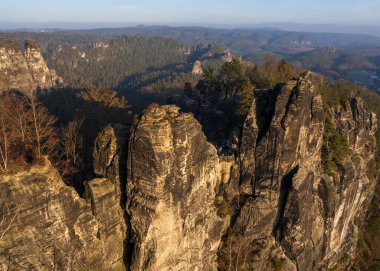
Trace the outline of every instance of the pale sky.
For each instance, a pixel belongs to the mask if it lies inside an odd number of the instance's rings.
[[[321,23],[330,24],[371,25],[380,25],[380,0],[229,0],[137,0],[48,0],[0,0],[0,24],[11,23],[27,27],[29,23],[97,23],[140,24],[187,24],[200,25],[204,24],[215,25],[249,25],[266,22],[290,22],[314,24]]]

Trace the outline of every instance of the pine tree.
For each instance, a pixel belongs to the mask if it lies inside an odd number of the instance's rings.
[[[191,83],[190,82],[186,82],[184,86],[184,90],[185,94],[191,96],[193,93],[193,88]]]
[[[240,100],[240,115],[246,115],[248,112],[252,104],[254,97],[254,87],[250,81],[251,80],[247,80],[242,90]]]

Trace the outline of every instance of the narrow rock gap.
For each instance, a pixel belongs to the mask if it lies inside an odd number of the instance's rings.
[[[274,115],[277,98],[279,94],[280,88],[280,84],[273,89],[267,90],[257,90],[255,96],[256,110],[256,114],[258,129],[257,143],[261,141],[261,140],[267,133],[269,129],[272,122],[272,119]]]
[[[282,178],[281,182],[280,193],[278,203],[278,208],[276,217],[273,229],[273,233],[280,239],[282,238],[281,234],[282,233],[277,231],[281,230],[280,228],[283,221],[284,215],[285,210],[289,193],[292,188],[292,182],[294,177],[297,173],[299,169],[299,165],[298,165],[294,168]]]
[[[119,150],[118,154],[119,162],[118,160],[119,168],[119,176],[120,202],[119,202],[121,210],[123,210],[123,216],[126,226],[126,236],[123,242],[123,263],[128,271],[131,264],[132,253],[133,249],[133,244],[129,241],[131,241],[131,219],[126,209],[127,199],[127,193],[126,189],[127,181],[127,166],[130,136],[132,127],[129,127],[129,131],[127,135],[127,141],[123,140],[119,135],[117,138],[117,149]]]
[[[295,103],[294,99],[295,95],[299,95],[298,94],[299,83],[297,83],[297,84],[292,90],[289,96],[287,103],[285,107],[285,111],[284,116],[281,121],[281,126],[284,130],[286,129],[285,124],[285,122],[289,114],[290,106]]]

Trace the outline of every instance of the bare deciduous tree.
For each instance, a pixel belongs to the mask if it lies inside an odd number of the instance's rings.
[[[82,162],[81,159],[80,153],[82,149],[83,145],[83,139],[80,134],[79,130],[83,123],[84,119],[83,118],[79,119],[76,119],[68,123],[66,127],[61,127],[61,135],[60,142],[62,153],[63,167],[62,165],[61,172],[62,176],[66,175],[69,172],[74,173],[77,166]]]
[[[0,96],[0,171],[4,173],[8,171],[9,165],[10,160],[17,154],[12,153],[12,148],[15,144],[18,138],[16,131],[16,127],[13,121],[13,113],[15,105],[13,100],[10,95],[4,95],[4,94]]]
[[[1,100],[0,103],[0,170],[5,173],[8,169],[8,163],[9,143],[9,132],[7,131],[6,114],[5,110],[6,110],[3,100]]]
[[[0,240],[2,240],[7,232],[9,231],[14,224],[16,218],[20,210],[20,206],[11,206],[4,200],[0,205]]]
[[[1,94],[0,99],[0,172],[4,173],[9,170],[9,166],[11,161],[19,160],[19,158],[24,156],[29,152],[33,153],[34,158],[39,158],[43,155],[49,155],[56,149],[57,141],[57,136],[55,126],[56,118],[50,115],[48,111],[45,107],[38,103],[36,97],[29,97],[20,93],[12,92],[6,92]]]
[[[9,119],[11,127],[12,125],[13,136],[19,140],[23,143],[26,143],[27,137],[28,123],[30,119],[30,113],[27,101],[29,99],[25,96],[21,96],[14,93],[9,93],[5,98],[6,103],[12,107],[12,109],[8,110],[9,114]]]
[[[1,135],[2,137],[0,143],[1,141],[0,150],[0,157],[1,161],[0,165],[0,169],[2,172],[6,172],[8,169],[8,137],[3,126],[1,130]],[[0,121],[0,125],[3,125],[3,121],[1,119]]]
[[[57,119],[49,114],[47,109],[40,104],[38,102],[35,97],[32,97],[29,102],[30,107],[31,111],[31,122],[30,129],[31,127],[30,139],[34,152],[37,158],[39,158],[43,155],[50,155],[56,148],[57,140],[55,124]]]

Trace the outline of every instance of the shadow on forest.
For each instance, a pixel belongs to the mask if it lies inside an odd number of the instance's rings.
[[[84,181],[94,178],[93,161],[93,150],[95,139],[104,127],[117,123],[132,123],[133,117],[129,108],[121,109],[111,107],[97,101],[89,101],[80,96],[81,89],[64,88],[66,89],[61,89],[46,91],[39,91],[38,96],[39,101],[48,109],[49,113],[57,118],[57,128],[66,127],[70,122],[77,121],[82,123],[78,132],[83,140],[82,151],[80,155],[83,163],[82,168],[78,168],[78,172],[74,172],[67,178],[73,180],[71,184],[73,185],[80,195],[83,195],[84,189]]]

